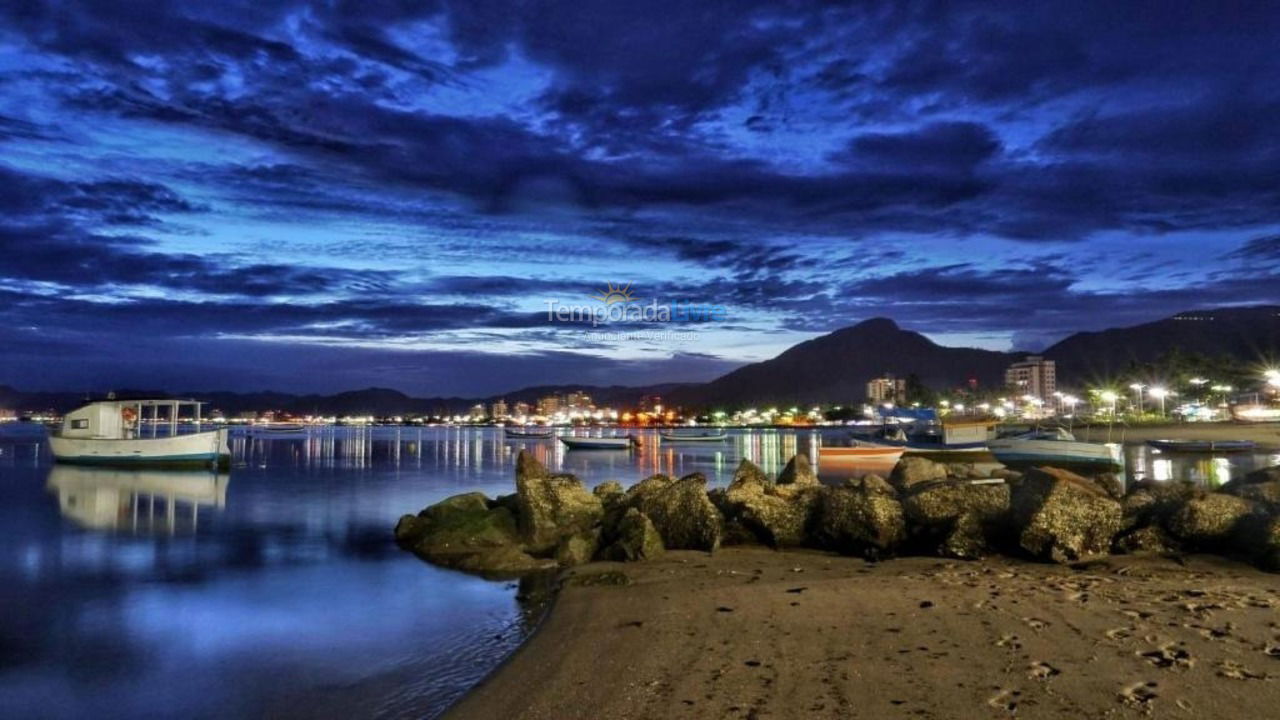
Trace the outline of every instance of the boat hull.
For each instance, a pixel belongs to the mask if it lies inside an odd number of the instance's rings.
[[[56,462],[69,464],[144,467],[206,467],[212,465],[224,466],[229,464],[230,454],[226,430],[220,430],[182,435],[172,437],[120,439],[49,437],[50,446]]]
[[[560,437],[561,442],[569,449],[600,450],[625,450],[630,448],[632,443],[631,438],[584,438]]]
[[[1250,451],[1256,449],[1256,443],[1249,441],[1207,441],[1185,440],[1151,440],[1146,443],[1152,447],[1165,452],[1188,453],[1222,453]]]
[[[1011,466],[1024,466],[1039,465],[1117,469],[1121,467],[1122,462],[1116,450],[1108,446],[1095,444],[1049,440],[1010,440],[1008,441],[992,441],[990,445],[991,452],[999,462]]]
[[[901,447],[822,447],[818,450],[820,460],[848,461],[857,460],[880,461],[891,461],[895,462],[905,453],[905,448]]]
[[[684,436],[666,433],[660,433],[660,437],[663,441],[672,442],[722,442],[728,439],[728,434],[697,436]]]

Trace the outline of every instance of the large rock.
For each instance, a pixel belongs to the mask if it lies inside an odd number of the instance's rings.
[[[1182,505],[1168,520],[1168,531],[1194,549],[1207,550],[1223,549],[1238,537],[1243,520],[1253,512],[1255,506],[1247,500],[1223,493],[1201,493],[1186,500]]]
[[[892,553],[903,540],[906,533],[902,506],[895,497],[882,493],[844,487],[821,489],[812,540],[817,546],[845,554],[875,559]]]
[[[1154,524],[1167,528],[1170,519],[1186,501],[1200,492],[1192,483],[1183,482],[1140,481],[1133,486],[1121,502],[1123,514],[1123,526],[1127,529],[1138,528]]]
[[[535,558],[514,545],[505,545],[458,557],[450,566],[464,571],[495,578],[516,577],[535,572],[553,570],[557,565],[556,561],[545,558]]]
[[[629,489],[625,501],[626,507],[634,507],[648,517],[657,529],[667,549],[683,549],[713,552],[720,546],[723,529],[723,517],[708,497],[705,477],[698,472],[677,480],[661,474],[646,479]]]
[[[600,523],[604,514],[601,500],[590,492],[573,475],[553,475],[526,451],[521,451],[516,462],[516,480],[519,527],[526,551],[535,555],[548,554],[556,550],[563,538],[590,534]]]
[[[403,516],[394,531],[398,543],[426,560],[446,566],[467,569],[486,569],[483,559],[477,560],[476,556],[492,556],[499,565],[488,569],[493,572],[506,572],[517,558],[506,550],[521,551],[516,519],[507,507],[492,506],[482,493],[469,493],[448,498],[423,510],[417,515]],[[493,550],[503,550],[501,557],[492,554]]]
[[[889,478],[892,485],[900,491],[904,492],[914,486],[923,483],[943,481],[948,478],[947,466],[921,457],[909,456],[904,456],[896,464]]]
[[[1124,531],[1113,540],[1113,551],[1128,554],[1165,554],[1182,552],[1181,545],[1159,525],[1147,525]]]
[[[963,558],[978,558],[990,553],[992,547],[999,542],[1007,523],[1010,506],[1010,487],[1004,483],[980,484],[954,480],[942,483],[919,485],[908,492],[901,503],[911,532],[917,541],[943,556]]]
[[[1121,505],[1087,479],[1058,468],[1032,468],[1013,490],[1011,500],[1011,515],[1020,546],[1035,557],[1060,563],[1075,562],[1108,554],[1114,538],[1121,528]]]
[[[603,549],[600,554],[600,559],[615,561],[635,561],[655,559],[663,554],[664,548],[662,539],[656,528],[650,519],[636,508],[628,508],[614,528],[615,538],[612,543]]]
[[[741,462],[731,483],[723,495],[728,510],[726,517],[739,522],[761,542],[776,548],[798,546],[804,543],[812,515],[822,486],[803,478],[808,470],[808,461],[797,455],[788,466],[792,473],[791,482],[781,485],[770,482],[757,466],[745,459]]]
[[[1280,513],[1280,466],[1274,466],[1254,471],[1242,477],[1230,481],[1222,486],[1221,491],[1262,504],[1273,513]]]
[[[807,456],[802,454],[796,454],[790,460],[781,473],[776,481],[778,485],[817,486],[821,484]]]

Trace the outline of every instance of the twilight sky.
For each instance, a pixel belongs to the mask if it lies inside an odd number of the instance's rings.
[[[27,389],[264,389],[328,392],[379,384],[421,395],[494,393],[539,383],[624,384],[706,379],[824,332],[882,314],[946,344],[1035,350],[1075,330],[1138,323],[1196,307],[1280,301],[1280,8],[1264,2],[863,3],[685,0],[674,2],[171,2],[0,0],[0,383]],[[724,305],[723,322],[588,325],[547,321],[547,301],[586,306],[607,284],[628,284],[641,302]]]

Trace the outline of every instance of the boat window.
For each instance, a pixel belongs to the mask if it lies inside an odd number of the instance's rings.
[[[71,429],[87,429],[89,425],[88,419],[72,419],[70,424]]]

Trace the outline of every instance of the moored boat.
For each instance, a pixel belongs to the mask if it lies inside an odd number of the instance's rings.
[[[818,449],[820,462],[831,461],[855,461],[896,462],[903,455],[906,450],[904,446],[856,440],[849,446],[823,446]]]
[[[987,420],[947,422],[926,426],[922,429],[909,433],[900,427],[886,432],[874,442],[904,448],[904,455],[925,457],[948,462],[986,460],[992,456],[988,441],[992,425]]]
[[[569,449],[593,449],[624,450],[640,444],[638,440],[631,435],[620,437],[581,437],[563,436],[558,439]]]
[[[308,429],[305,425],[293,423],[273,423],[267,424],[250,426],[248,431],[250,435],[261,438],[282,439],[304,439],[309,436]]]
[[[192,400],[145,399],[141,400],[109,400],[90,403],[67,414],[60,429],[48,439],[56,462],[76,464],[115,465],[166,467],[224,465],[229,463],[230,454],[227,429],[200,431],[200,410],[202,403]],[[184,407],[194,408],[194,432],[179,435],[179,414]],[[161,407],[169,409],[163,420],[159,415]],[[147,437],[143,427],[146,421],[151,433]],[[160,435],[159,428],[168,426],[167,434]],[[149,409],[151,416],[148,422],[144,416]]]
[[[503,434],[506,439],[534,440],[541,439],[551,439],[554,435],[554,428],[540,428],[518,429],[504,428]]]
[[[683,433],[668,431],[663,431],[659,433],[660,438],[665,441],[672,442],[720,442],[726,440],[728,437],[727,433],[722,430],[715,431],[706,431],[698,433]]]
[[[990,441],[989,446],[996,459],[1007,465],[1051,465],[1097,469],[1117,469],[1123,465],[1119,446],[1077,441],[1071,433],[1062,427],[1034,431]]]
[[[1200,453],[1222,453],[1251,451],[1256,448],[1256,442],[1244,440],[1189,440],[1159,439],[1146,441],[1148,445],[1165,452]]]

